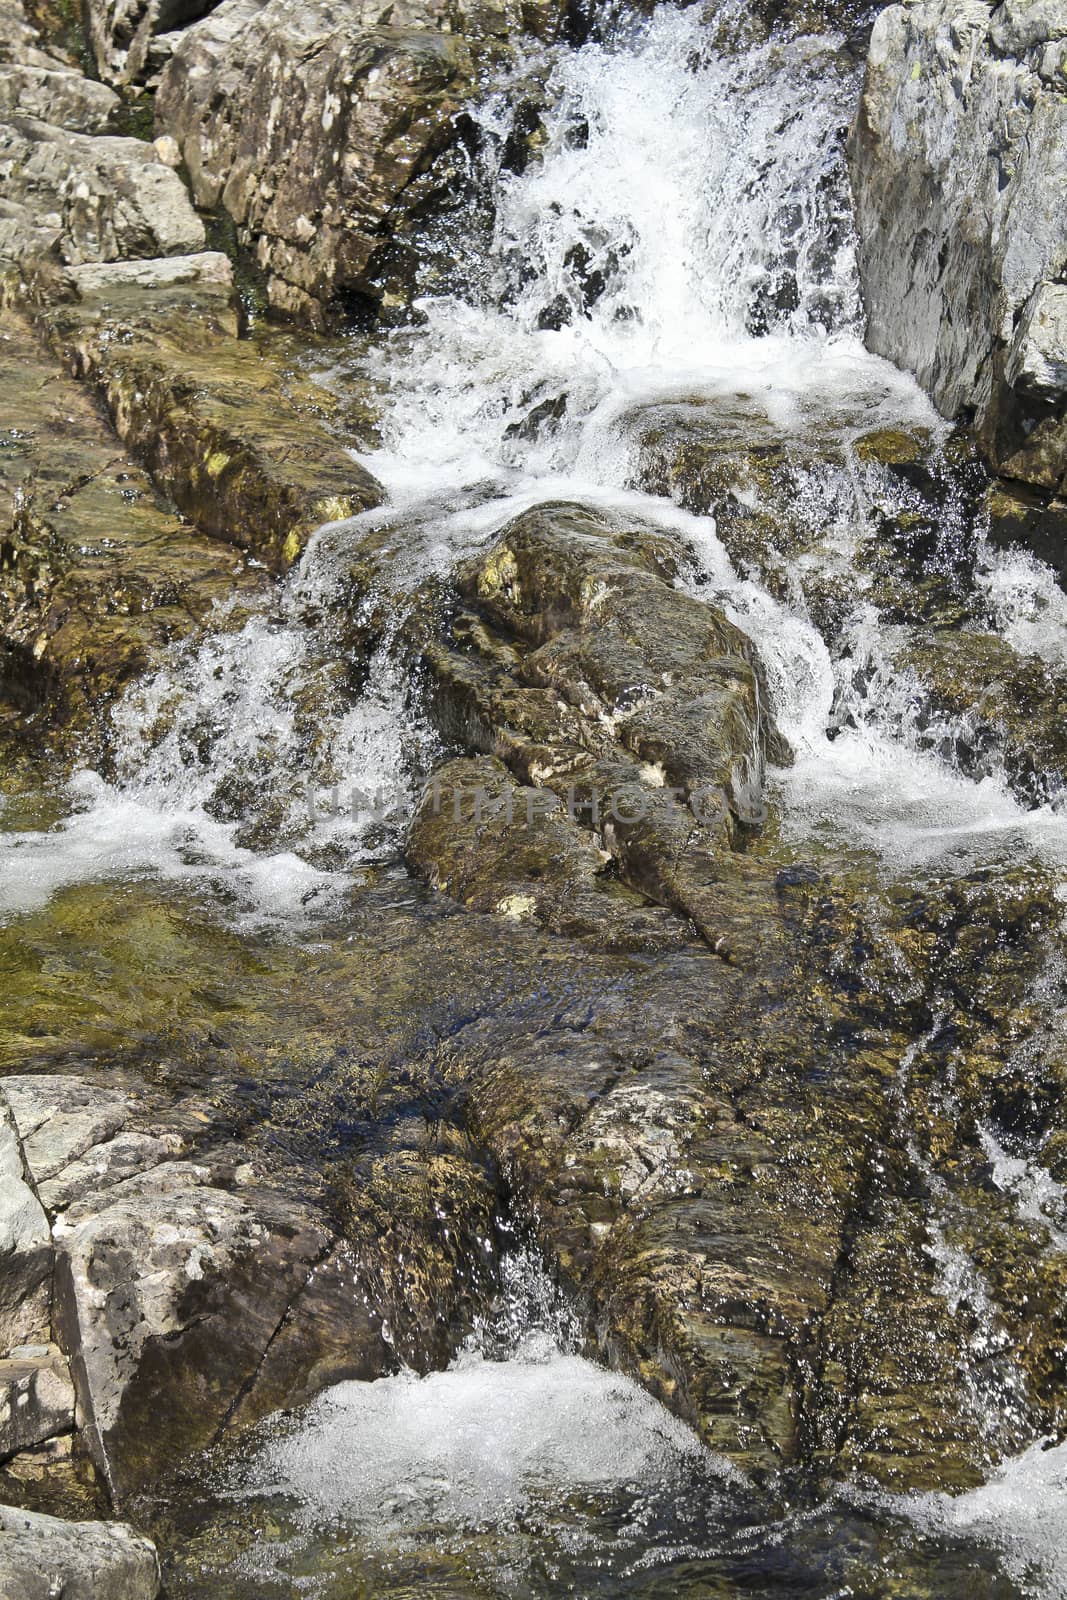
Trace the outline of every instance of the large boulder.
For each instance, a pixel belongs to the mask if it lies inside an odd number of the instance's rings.
[[[390,1358],[379,1329],[351,1294],[352,1256],[319,1207],[268,1176],[246,1151],[228,1147],[195,1160],[188,1153],[206,1114],[195,1104],[166,1105],[134,1080],[115,1087],[68,1075],[40,1074],[4,1078],[2,1086],[30,1177],[47,1201],[55,1243],[54,1326],[69,1357],[86,1442],[114,1498],[158,1476],[180,1451],[207,1445],[227,1426],[252,1420],[339,1377],[375,1376]],[[14,1371],[10,1377],[59,1405],[61,1373]],[[21,1353],[41,1369],[50,1361],[47,1353]]]
[[[90,1600],[153,1600],[159,1589],[159,1566],[153,1544],[124,1523],[70,1522],[5,1506],[0,1507],[0,1594],[7,1600]]]
[[[1063,277],[1067,271],[1067,102],[1063,90],[1067,45],[1067,20],[1062,6],[1043,0],[1009,0],[997,7],[978,0],[925,0],[883,10],[873,29],[864,90],[850,146],[869,348],[913,371],[945,416],[973,414],[985,448],[998,471],[1061,494],[1067,481],[1066,348]]]
[[[531,875],[541,854],[583,889],[587,913],[596,905],[596,853],[579,847],[573,824],[586,828],[615,873],[633,892],[690,920],[720,955],[733,955],[721,928],[723,862],[766,815],[763,800],[765,754],[784,755],[771,719],[754,646],[722,613],[683,592],[675,585],[685,553],[676,541],[650,527],[573,504],[536,506],[507,525],[490,551],[457,574],[462,602],[452,620],[452,642],[429,641],[423,654],[430,681],[429,707],[445,737],[504,760],[516,778],[561,800],[567,814],[540,823],[556,841],[529,835]],[[428,826],[425,808],[412,839],[414,858],[433,879],[457,882],[447,861],[457,837]],[[542,885],[529,905],[551,924],[578,908],[568,892],[560,905]],[[526,891],[499,892],[490,882],[483,889],[512,910]],[[508,842],[490,829],[481,836],[497,850]]]
[[[528,8],[507,0],[457,7],[415,0],[397,7],[368,0],[315,0],[307,6],[280,0],[228,0],[184,33],[163,73],[156,102],[157,128],[177,140],[199,206],[225,209],[254,246],[274,307],[317,324],[338,296],[372,293],[369,270],[412,183],[457,136],[456,116],[471,92],[482,62],[498,58],[509,36],[530,28],[547,36],[561,23],[563,8],[549,0]]]

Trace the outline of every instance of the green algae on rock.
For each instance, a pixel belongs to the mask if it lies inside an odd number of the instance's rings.
[[[3,530],[0,534],[0,595],[3,599],[4,691],[7,727],[69,746],[74,738],[103,736],[97,714],[130,682],[158,661],[165,647],[195,629],[215,603],[257,593],[263,581],[238,558],[185,524],[159,496],[141,467],[125,455],[87,390],[65,375],[25,321],[8,311],[0,323],[5,358],[0,393],[18,422],[6,431],[0,467]]]
[[[103,395],[119,437],[142,458],[158,485],[202,531],[243,548],[277,572],[293,565],[316,526],[379,504],[383,493],[374,479],[347,454],[307,407],[293,406],[285,391],[294,381],[272,363],[268,344],[238,340],[229,300],[229,282],[205,283],[202,276],[188,285],[164,279],[157,287],[128,282],[128,269],[93,281],[85,293],[45,314],[51,339],[78,375],[91,381]]]

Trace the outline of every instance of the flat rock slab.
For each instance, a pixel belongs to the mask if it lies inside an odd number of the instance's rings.
[[[296,561],[315,527],[379,505],[385,492],[324,425],[329,400],[272,358],[271,343],[240,340],[224,293],[223,274],[204,256],[173,272],[157,267],[151,282],[135,268],[73,281],[83,297],[44,314],[54,347],[101,393],[120,438],[147,466],[157,484],[201,531],[248,551],[276,572]],[[304,404],[293,398],[297,391],[309,391]]]
[[[153,1600],[159,1590],[159,1569],[154,1545],[124,1523],[98,1522],[76,1523],[0,1506],[0,1597],[4,1600],[112,1600]]]

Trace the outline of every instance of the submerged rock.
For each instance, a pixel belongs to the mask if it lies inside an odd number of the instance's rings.
[[[878,17],[871,39],[865,87],[850,146],[869,348],[912,370],[946,416],[971,414],[994,466],[1009,476],[1062,493],[1067,479],[1067,396],[1061,278],[1067,266],[1067,210],[1063,177],[1067,155],[1067,106],[1062,92],[1067,48],[1061,11],[1055,5],[926,0],[921,4],[889,7]]]

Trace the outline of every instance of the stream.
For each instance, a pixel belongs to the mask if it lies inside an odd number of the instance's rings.
[[[908,376],[865,350],[843,145],[862,65],[839,35],[800,35],[718,50],[743,24],[743,8],[723,5],[712,29],[696,11],[662,8],[578,49],[538,47],[480,103],[470,108],[469,196],[440,226],[451,281],[427,281],[412,323],[371,335],[356,331],[305,358],[315,381],[336,394],[369,385],[381,410],[350,448],[389,491],[384,508],[320,528],[297,566],[257,607],[215,615],[210,636],[185,643],[115,708],[115,769],[86,772],[0,836],[0,913],[12,930],[80,887],[180,897],[254,948],[330,940],[365,883],[404,897],[402,830],[421,785],[443,751],[405,661],[402,623],[419,584],[438,584],[525,508],[572,499],[668,533],[686,548],[685,590],[719,607],[757,646],[774,715],[792,759],[768,771],[774,850],[784,862],[834,857],[891,886],[1018,868],[1063,898],[1067,813],[1056,785],[1027,782],[965,712],[929,703],[908,653],[931,624],[894,606],[891,571],[871,568],[871,514],[928,515],[931,491],[855,451],[875,430],[921,437],[937,490],[936,533],[917,557],[947,615],[1057,669],[1067,665],[1067,599],[1049,569],[1017,549],[997,550],[972,515],[951,430]],[[952,1232],[954,1196],[916,1148],[911,1154],[931,1202],[927,1246],[946,1302],[974,1311],[974,1407],[993,1407],[988,1481],[957,1496],[748,1481],[634,1382],[591,1360],[574,1314],[521,1238],[508,1253],[494,1314],[476,1326],[445,1370],[343,1384],[183,1472],[154,1518],[173,1554],[166,1593],[175,1597],[372,1596],[819,1596],[1067,1597],[1067,1448],[1036,1437],[979,1268]],[[780,549],[776,569],[743,559],[712,515],[688,507],[657,464],[654,422],[664,407],[703,408],[742,434],[788,441],[794,550]],[[985,1180],[1057,1252],[1067,1251],[1067,1195],[1042,1164],[1040,1142],[991,1124],[981,1130]],[[341,673],[354,550],[375,548],[374,576],[359,605],[374,639],[359,683]],[[1054,949],[1032,1002],[1047,1031],[1063,1036],[1066,986]],[[515,125],[525,106],[538,107],[537,146],[516,159]],[[740,476],[733,491],[738,514],[759,512],[760,488]]]

